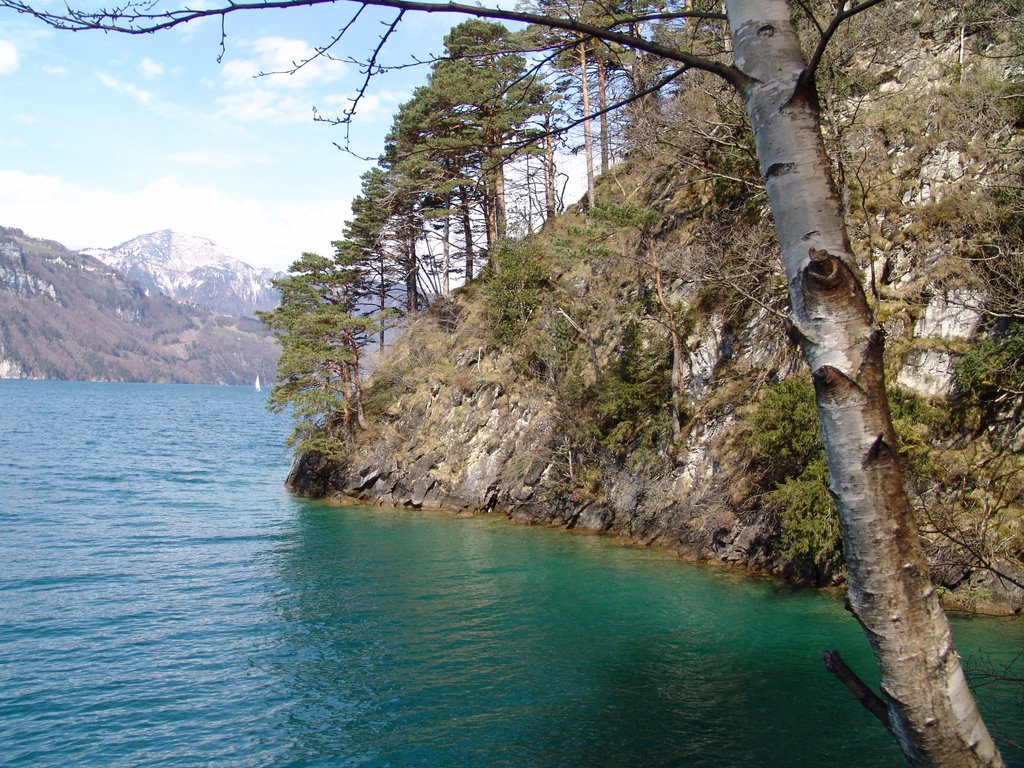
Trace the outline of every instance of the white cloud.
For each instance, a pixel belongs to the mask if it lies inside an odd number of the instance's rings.
[[[71,71],[66,67],[58,65],[43,65],[42,69],[45,74],[53,76],[67,76]]]
[[[262,121],[281,124],[288,123],[308,122],[312,120],[313,103],[311,97],[289,94],[281,94],[269,89],[252,89],[224,96],[217,100],[223,114],[244,122]]]
[[[151,93],[132,84],[124,82],[102,72],[98,72],[97,76],[104,85],[112,89],[126,94],[136,99],[142,104],[147,106],[151,104],[153,97]]]
[[[52,176],[27,174],[19,171],[0,171],[0,204],[6,212],[10,204],[15,201],[29,205],[37,204],[57,193],[61,185],[60,179]],[[13,223],[9,226],[18,226]]]
[[[224,115],[246,122],[259,121],[277,123],[307,122],[311,119],[313,105],[322,99],[317,89],[337,81],[347,75],[348,69],[343,63],[324,56],[318,56],[316,50],[304,41],[274,36],[265,36],[238,44],[251,55],[227,60],[220,69],[221,80],[226,92],[218,101]]]
[[[17,48],[11,42],[4,40],[0,40],[0,75],[11,73],[19,68],[19,56]]]
[[[255,78],[255,82],[263,83],[266,87],[287,88],[301,88],[334,82],[346,75],[348,69],[344,63],[324,56],[318,56],[315,49],[304,41],[274,36],[265,36],[241,44],[253,53],[252,58],[227,60],[220,71],[228,87],[244,87],[253,84],[255,75],[267,73],[266,77]]]
[[[226,152],[214,149],[197,149],[168,155],[164,158],[169,162],[181,165],[220,169],[243,168],[255,165],[270,165],[274,160],[270,155],[252,155],[241,153]]]
[[[410,97],[410,93],[403,91],[386,90],[370,91],[363,94],[358,103],[354,117],[356,123],[372,123],[382,119],[388,122],[397,111],[399,105]],[[341,116],[345,110],[352,108],[354,94],[332,94],[320,100],[321,111],[328,117]]]
[[[305,250],[329,255],[331,241],[337,238],[350,209],[346,200],[294,200],[273,206],[251,199],[236,199],[216,188],[187,185],[173,177],[164,177],[135,190],[118,191],[64,180],[58,177],[0,170],[0,224],[20,228],[30,235],[56,240],[71,248],[110,247],[144,233],[167,228],[211,238],[249,264],[284,269]]]
[[[165,73],[165,68],[161,65],[148,57],[144,57],[139,63],[138,67],[139,71],[144,77],[149,78],[159,77]]]
[[[220,72],[223,80],[228,87],[244,87],[250,83],[260,70],[258,65],[254,60],[248,59],[232,59],[222,64]]]

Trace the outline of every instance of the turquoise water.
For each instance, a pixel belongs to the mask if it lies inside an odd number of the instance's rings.
[[[262,396],[245,388],[0,381],[0,766],[616,766],[883,766],[903,763],[888,737],[821,666],[817,650],[836,647],[865,677],[872,666],[865,642],[837,596],[683,564],[660,552],[619,547],[603,539],[515,526],[490,518],[460,519],[430,513],[339,508],[292,499],[280,486],[289,462],[282,442],[287,420],[264,411]],[[1024,645],[1021,622],[958,618],[954,628],[963,654],[992,665],[1009,662]],[[1023,765],[1024,715],[1019,687],[984,687],[988,718],[1012,764]]]

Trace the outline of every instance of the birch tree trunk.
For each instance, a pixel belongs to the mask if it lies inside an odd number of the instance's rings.
[[[406,288],[406,304],[409,312],[415,312],[419,307],[418,296],[418,259],[416,251],[416,237],[409,237],[406,246],[407,251],[406,256],[406,272],[405,276]]]
[[[497,243],[495,211],[495,198],[493,184],[488,184],[484,191],[481,201],[486,227],[486,246],[489,251]]]
[[[813,377],[834,495],[839,511],[852,610],[866,631],[881,671],[890,727],[908,761],[917,766],[1002,766],[1002,759],[979,714],[952,642],[949,626],[933,588],[913,520],[885,392],[881,332],[873,324],[822,141],[816,89],[812,78],[801,79],[806,66],[792,22],[790,5],[783,0],[726,0],[740,89],[753,130],[790,290],[792,336],[800,345]]]
[[[507,219],[505,195],[506,195],[504,165],[503,159],[499,156],[496,157],[496,166],[494,182],[495,186],[494,195],[494,224],[496,240],[500,240],[506,236]]]
[[[443,239],[442,243],[443,261],[443,292],[446,297],[450,295],[451,246],[450,240],[451,226],[451,219],[450,214],[445,216],[443,227]],[[450,210],[450,199],[448,200]]]
[[[460,214],[462,225],[464,242],[465,262],[465,283],[471,282],[474,276],[474,246],[469,198],[465,186],[460,186],[459,190],[460,210]]]
[[[610,139],[607,109],[607,91],[605,59],[599,55],[597,59],[598,93],[598,99],[600,115],[599,121],[600,135],[600,169],[602,174],[606,173],[610,164]]]
[[[386,311],[388,300],[388,286],[389,282],[387,278],[388,270],[388,266],[383,248],[379,248],[378,260],[376,263],[375,275],[378,279],[377,294],[377,306],[382,314]],[[382,322],[378,331],[378,348],[379,352],[383,352],[385,345],[385,329]]]

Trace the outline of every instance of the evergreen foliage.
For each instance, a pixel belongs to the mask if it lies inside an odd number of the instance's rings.
[[[369,334],[377,329],[379,319],[359,314],[357,308],[364,285],[361,276],[346,249],[340,249],[333,260],[308,252],[289,267],[289,276],[273,281],[281,294],[281,305],[273,311],[259,313],[259,318],[274,332],[282,347],[276,380],[268,400],[271,409],[279,412],[288,409],[296,422],[289,442],[297,452],[314,451],[330,457],[340,454],[346,446],[352,431],[362,419],[360,398],[361,354]]]
[[[783,541],[783,555],[817,574],[835,574],[841,566],[842,554],[838,515],[828,487],[829,478],[812,385],[806,377],[790,377],[767,389],[752,422],[751,448],[758,464],[763,468],[765,489],[764,503],[778,515]]]
[[[531,241],[506,241],[501,242],[492,252],[492,273],[485,285],[488,326],[493,343],[501,346],[514,344],[521,336],[528,321],[541,302],[543,288],[547,278],[542,253],[536,243]]]
[[[403,273],[399,270],[389,242],[389,220],[391,205],[391,195],[386,174],[378,165],[363,174],[361,192],[351,203],[352,216],[345,226],[343,239],[334,243],[337,253],[351,269],[359,270],[360,300],[373,309],[378,319],[378,347],[383,350],[385,329],[404,301],[399,289],[405,282]]]
[[[626,323],[611,366],[607,370],[596,390],[594,408],[599,432],[605,445],[621,457],[632,451],[648,454],[666,443],[669,435],[667,405],[669,394],[670,354],[666,344],[653,339],[645,340],[638,322],[631,320]]]
[[[990,424],[999,417],[1019,418],[1024,402],[1024,321],[1015,321],[1010,323],[1004,333],[984,339],[965,353],[956,366],[954,376],[963,408],[976,411],[979,415],[983,426]]]
[[[409,311],[423,307],[432,296],[447,296],[452,279],[472,280],[479,254],[497,243],[506,233],[507,164],[512,156],[527,152],[538,133],[530,121],[547,110],[545,88],[527,75],[525,58],[518,51],[517,37],[501,24],[471,19],[453,28],[445,39],[445,55],[433,64],[428,80],[398,109],[377,167],[364,176],[364,198],[375,203],[371,208],[353,209],[356,220],[364,216],[377,220],[372,227],[380,235],[381,245],[386,243]],[[367,186],[372,182],[374,194],[368,194]]]

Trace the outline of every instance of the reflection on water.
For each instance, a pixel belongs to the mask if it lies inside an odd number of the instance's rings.
[[[657,551],[619,548],[607,540],[510,525],[494,518],[458,519],[430,513],[339,508],[297,501],[280,487],[289,461],[282,442],[288,423],[267,411],[252,389],[0,381],[0,764],[7,768],[143,766],[388,766],[562,768],[566,766],[874,766],[903,764],[888,735],[821,667],[819,648],[838,648],[861,674],[874,668],[862,634],[837,597],[746,576],[686,566]],[[1024,628],[1017,622],[957,619],[954,632],[966,656],[983,648],[991,664],[1002,664],[1024,647]],[[988,713],[1011,764],[1024,765],[1020,750],[1006,747],[1024,739],[1019,688],[984,688]]]
[[[821,668],[816,650],[837,644],[849,646],[848,656],[868,664],[860,632],[835,599],[769,582],[688,567],[651,552],[617,548],[604,541],[499,524],[487,519],[458,520],[417,512],[346,509],[310,504],[297,517],[294,542],[278,551],[276,567],[285,587],[275,598],[281,643],[273,670],[290,692],[292,704],[280,713],[295,761],[342,755],[354,765],[638,765],[881,765],[900,759],[890,741]]]

